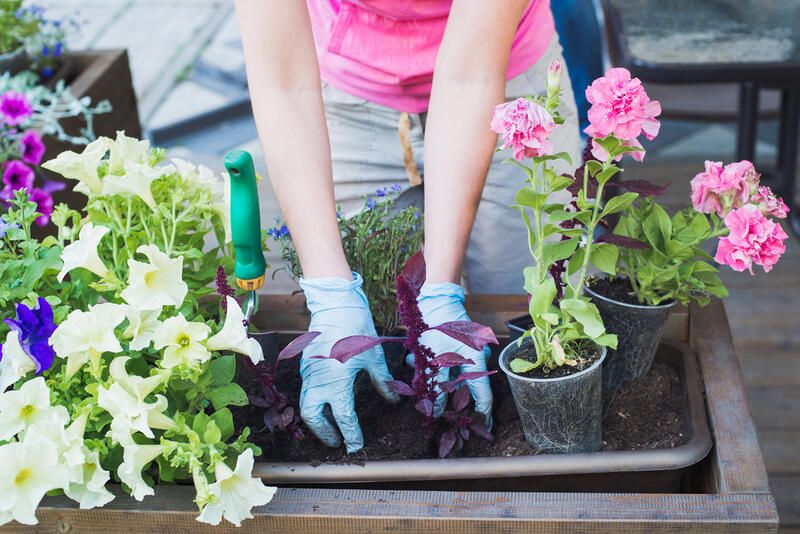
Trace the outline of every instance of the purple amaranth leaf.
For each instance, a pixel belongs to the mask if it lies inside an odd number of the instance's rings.
[[[489,430],[488,430],[483,422],[473,419],[469,424],[470,430],[476,435],[480,437],[489,441],[493,441],[494,437]]]
[[[629,237],[616,234],[607,233],[601,235],[594,240],[595,243],[607,243],[619,246],[624,248],[637,249],[651,249],[650,245],[645,242]]]
[[[453,321],[444,323],[432,328],[433,330],[437,330],[459,341],[476,350],[482,350],[485,345],[490,343],[497,344],[497,339],[491,328],[471,321]]]
[[[343,338],[335,343],[332,348],[329,356],[314,356],[311,358],[320,359],[335,359],[343,363],[347,362],[350,359],[387,341],[394,341],[396,338],[388,337],[381,337],[358,335]]]
[[[461,373],[456,379],[449,381],[439,383],[439,386],[442,391],[446,393],[452,393],[461,382],[468,380],[472,380],[486,376],[490,376],[498,371],[475,371],[471,372]]]
[[[409,285],[415,297],[419,295],[421,288],[424,283],[426,276],[426,267],[423,253],[420,251],[409,259],[401,272],[399,276],[403,278]]]
[[[415,394],[414,390],[409,385],[404,382],[396,380],[386,381],[385,383],[389,390],[404,396],[414,396]]]
[[[448,352],[439,355],[431,361],[432,365],[439,368],[448,368],[463,365],[474,365],[475,362],[472,359],[466,358],[455,352]]]
[[[470,392],[468,387],[462,387],[458,388],[455,394],[452,399],[453,411],[460,412],[466,408],[469,403],[470,399]]]
[[[302,353],[305,349],[314,339],[320,335],[320,332],[307,332],[297,337],[284,348],[279,354],[276,363],[283,360],[290,359]]]
[[[427,417],[432,417],[433,411],[433,407],[434,407],[433,403],[430,399],[424,398],[418,401],[415,405],[415,409]]]
[[[449,429],[441,435],[439,445],[439,449],[438,453],[440,458],[444,458],[448,456],[453,449],[456,444],[458,437],[455,429]]]
[[[613,186],[617,186],[631,192],[638,193],[641,197],[656,196],[660,196],[664,194],[668,188],[670,184],[662,186],[657,185],[645,180],[626,180],[613,183]]]

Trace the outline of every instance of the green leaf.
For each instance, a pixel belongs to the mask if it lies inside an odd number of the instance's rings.
[[[610,198],[606,203],[601,214],[601,218],[624,210],[628,208],[638,196],[638,193],[628,192],[621,195]]]
[[[212,389],[207,393],[207,398],[212,404],[215,410],[220,410],[228,406],[244,406],[248,405],[248,399],[244,390],[237,383],[231,383],[226,385]]]
[[[195,417],[192,425],[192,429],[196,434],[202,435],[210,422],[211,422],[211,418],[207,414],[203,412],[199,412]]]
[[[599,337],[605,333],[605,328],[598,310],[595,305],[585,300],[578,298],[572,298],[570,299],[561,299],[560,304],[561,310],[567,313],[583,326],[584,332],[592,339]]]
[[[546,202],[548,197],[548,194],[538,193],[528,187],[518,190],[515,199],[517,204],[521,206],[525,206],[537,211],[542,209]]]
[[[208,424],[204,433],[203,434],[203,439],[206,444],[210,445],[214,445],[218,444],[221,440],[222,435],[220,430],[212,419]]]
[[[585,248],[579,248],[570,260],[567,265],[567,272],[568,276],[571,276],[579,271],[583,263],[584,259],[585,252]]]
[[[545,243],[542,247],[542,263],[549,266],[550,265],[557,261],[569,258],[574,254],[580,239],[572,238],[567,240]]]
[[[597,345],[608,347],[613,350],[616,350],[618,345],[618,340],[617,335],[608,333],[606,333],[600,336],[599,336],[593,340]]]
[[[529,361],[521,358],[516,358],[510,362],[509,366],[511,370],[515,373],[520,374],[524,374],[529,372],[539,367],[534,363]]]
[[[209,363],[209,373],[211,374],[212,380],[211,384],[214,386],[222,386],[231,383],[234,379],[236,367],[236,360],[234,355],[227,355],[216,358]]]
[[[529,311],[531,316],[534,317],[542,313],[545,313],[549,311],[552,305],[554,299],[557,293],[555,283],[552,277],[548,276],[544,281],[535,288],[529,306]]]
[[[591,250],[591,256],[590,260],[593,265],[604,272],[614,276],[616,273],[616,268],[619,256],[619,249],[614,245],[606,243],[602,243],[598,244],[593,244]]]
[[[622,170],[612,164],[611,166],[602,171],[595,176],[599,184],[604,184],[608,182],[612,177]]]
[[[524,283],[524,289],[528,294],[533,295],[539,283],[536,277],[536,268],[532,266],[528,266],[523,269]]]
[[[211,416],[211,420],[217,425],[221,433],[221,440],[226,441],[233,435],[235,430],[232,413],[228,408],[224,408],[217,411]]]

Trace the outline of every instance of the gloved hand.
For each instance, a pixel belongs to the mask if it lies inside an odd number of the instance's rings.
[[[461,286],[453,283],[442,283],[432,284],[425,283],[422,287],[417,301],[424,320],[430,328],[450,321],[469,321],[470,319],[464,307],[464,291]],[[464,357],[472,360],[474,364],[460,366],[460,372],[486,371],[486,362],[490,354],[488,345],[480,352],[441,332],[432,330],[421,335],[420,342],[432,349],[436,356],[446,352],[455,352]],[[484,415],[487,429],[491,430],[493,398],[488,375],[477,379],[465,381],[475,402],[476,411]],[[434,408],[434,416],[440,416],[446,407],[447,395],[443,392],[437,399]],[[441,370],[437,379],[440,383],[456,378],[455,368],[446,368]]]
[[[334,343],[345,337],[356,335],[377,336],[366,296],[362,289],[363,280],[357,273],[353,273],[353,280],[338,278],[300,279],[300,285],[305,294],[308,308],[311,313],[310,331],[321,332],[305,350],[301,358],[300,369],[302,384],[300,399],[300,416],[317,437],[330,447],[339,447],[342,441],[339,433],[323,412],[325,404],[330,404],[333,417],[341,432],[348,453],[356,452],[363,447],[363,435],[355,411],[354,382],[359,371],[366,370],[378,392],[389,402],[399,402],[399,396],[388,389],[385,382],[393,380],[386,363],[383,351],[380,346],[355,356],[344,363],[331,359],[315,359],[311,356],[329,355]]]

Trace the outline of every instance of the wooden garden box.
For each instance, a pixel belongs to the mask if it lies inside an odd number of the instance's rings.
[[[115,137],[117,130],[124,130],[129,137],[141,138],[142,132],[127,51],[123,49],[71,52],[67,54],[63,71],[57,74],[64,78],[72,94],[77,98],[90,97],[93,105],[104,100],[108,100],[112,107],[111,112],[94,115],[94,133],[98,136]],[[55,203],[64,202],[77,211],[86,204],[86,196],[71,191],[74,183],[67,181],[67,188],[54,195]],[[83,147],[74,145],[49,137],[45,140],[47,149],[43,161],[54,158],[63,151],[82,151]],[[77,135],[83,125],[82,118],[69,118],[61,121],[62,126],[70,134]],[[51,172],[45,171],[49,179],[65,181],[61,176]]]
[[[357,533],[362,532],[570,532],[579,531],[626,532],[777,532],[778,517],[745,394],[742,377],[722,302],[715,301],[705,308],[678,309],[671,316],[666,336],[689,344],[696,352],[703,375],[708,413],[715,446],[697,468],[685,492],[672,494],[626,493],[624,486],[614,493],[481,492],[481,479],[474,480],[474,491],[436,491],[281,488],[271,503],[254,511],[256,518],[245,523],[240,531],[292,533],[323,532]],[[162,486],[141,504],[123,495],[103,509],[82,511],[65,498],[48,498],[38,512],[41,530],[52,532],[227,532],[227,526],[214,529],[195,521],[194,491],[192,487]],[[265,311],[256,318],[260,326],[271,329],[299,329],[308,321],[302,310],[302,296],[265,298],[261,301]],[[503,321],[528,309],[523,298],[481,296],[467,300],[472,319],[495,327],[501,334]],[[4,531],[22,530],[18,525],[8,525]]]

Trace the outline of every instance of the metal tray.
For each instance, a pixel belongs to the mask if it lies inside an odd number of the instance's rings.
[[[684,431],[689,438],[685,444],[671,449],[620,451],[560,455],[550,454],[509,457],[477,457],[463,458],[367,461],[362,464],[324,464],[263,462],[256,464],[254,474],[270,484],[289,485],[331,485],[353,487],[378,487],[479,490],[498,488],[509,490],[562,490],[603,491],[610,487],[617,491],[679,491],[688,469],[704,459],[713,445],[704,403],[703,385],[695,356],[684,344],[665,342],[660,347],[656,359],[677,369],[680,375],[687,407]],[[280,334],[271,333],[272,339],[264,339],[268,355],[270,343],[275,347],[282,343]],[[488,366],[496,367],[496,351]]]

